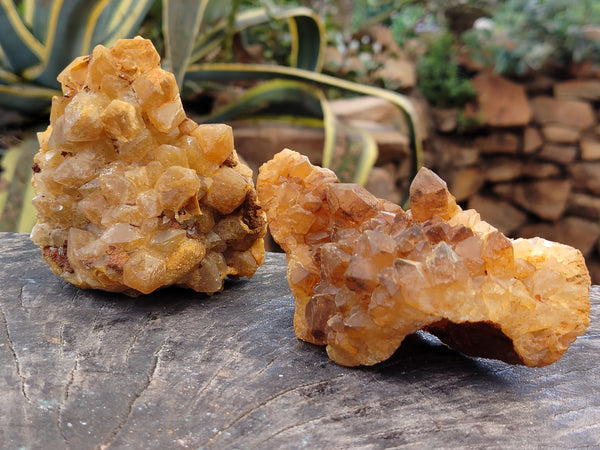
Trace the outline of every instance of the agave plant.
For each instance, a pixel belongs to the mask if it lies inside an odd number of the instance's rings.
[[[54,95],[61,95],[56,77],[61,70],[77,56],[90,53],[96,44],[111,46],[118,39],[135,35],[153,0],[66,0],[58,1],[36,0],[25,0],[18,2],[11,0],[0,0],[0,109],[21,111],[28,116],[46,112]],[[19,145],[8,149],[3,155],[0,168],[0,231],[29,231],[35,222],[35,214],[31,206],[32,191],[30,184],[32,155],[37,151],[37,140],[30,135]]]
[[[25,0],[16,3],[12,0],[0,0],[0,45],[2,52],[0,75],[0,106],[31,113],[40,111],[47,107],[52,97],[60,93],[56,78],[62,69],[75,58],[83,54],[89,54],[96,44],[112,45],[118,39],[135,35],[153,0],[68,0],[58,1],[36,0]]]
[[[375,87],[351,82],[321,73],[326,42],[325,30],[321,19],[312,9],[300,7],[283,7],[265,3],[261,8],[242,9],[232,18],[226,11],[237,11],[240,1],[206,0],[200,1],[185,0],[176,2],[163,2],[164,13],[163,22],[166,51],[172,69],[180,83],[184,80],[205,81],[269,80],[251,89],[238,101],[208,117],[205,121],[230,121],[244,115],[251,116],[254,121],[258,120],[262,111],[274,103],[286,103],[287,110],[294,111],[294,122],[300,114],[304,118],[316,119],[325,132],[322,164],[333,169],[343,181],[365,182],[377,158],[377,146],[372,136],[362,130],[347,126],[332,114],[324,93],[325,89],[335,89],[356,95],[368,95],[383,98],[395,105],[404,113],[408,125],[413,156],[411,178],[421,164],[421,144],[416,125],[416,114],[410,101],[399,93]],[[288,21],[291,40],[289,65],[224,63],[206,62],[205,58],[223,43],[223,37],[232,32],[242,32],[250,27],[283,19]],[[407,0],[395,1],[382,1],[388,13],[398,4],[404,4]],[[340,157],[336,157],[334,150],[339,139],[344,140],[344,152]],[[185,21],[191,26],[185,29],[179,25]],[[264,120],[282,120],[271,116]]]
[[[387,99],[404,113],[409,128],[412,153],[411,178],[421,164],[421,150],[414,109],[409,101],[398,93],[371,86],[357,84],[320,73],[323,62],[326,39],[323,23],[319,16],[309,8],[275,6],[263,0],[260,7],[248,5],[240,0],[162,0],[162,33],[164,37],[165,63],[174,73],[181,88],[185,82],[204,83],[254,80],[258,83],[235,102],[202,119],[207,122],[224,122],[251,117],[253,121],[261,120],[298,123],[299,119],[306,126],[323,128],[325,137],[321,164],[336,171],[342,180],[364,183],[377,158],[377,145],[372,136],[362,130],[347,126],[332,113],[325,91],[332,88],[356,95],[369,95]],[[0,24],[5,31],[0,36],[0,107],[37,113],[48,106],[53,95],[60,95],[56,75],[75,57],[90,53],[96,44],[111,46],[118,38],[135,36],[153,0],[25,0],[17,4],[12,0],[0,0]],[[291,45],[288,64],[243,64],[232,62],[215,62],[211,56],[226,48],[232,36],[275,21],[287,21]],[[4,181],[0,180],[0,230],[29,231],[35,220],[30,207],[28,183],[23,183],[19,166],[28,167],[31,155],[22,149],[35,148],[34,140],[10,151],[4,159]],[[268,113],[273,104],[284,104],[288,114],[275,117]],[[341,155],[333,151],[341,140],[344,144],[344,151]]]

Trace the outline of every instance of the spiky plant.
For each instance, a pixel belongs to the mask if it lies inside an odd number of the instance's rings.
[[[205,118],[205,122],[230,121],[243,117],[262,120],[299,123],[324,129],[323,165],[337,171],[344,180],[364,183],[377,157],[377,146],[373,137],[366,132],[344,124],[331,111],[325,91],[333,88],[357,95],[369,95],[384,98],[399,108],[407,119],[412,151],[412,177],[421,163],[421,145],[416,124],[416,115],[411,103],[398,93],[375,87],[354,83],[320,73],[323,61],[326,38],[322,20],[312,9],[300,7],[276,6],[262,0],[259,8],[238,0],[162,0],[162,32],[166,57],[165,63],[174,73],[181,87],[185,81],[199,83],[225,83],[231,81],[260,81],[235,102]],[[0,23],[7,32],[0,34],[1,62],[3,69],[0,73],[0,107],[37,112],[47,107],[53,95],[58,95],[56,76],[74,57],[89,53],[99,43],[109,46],[119,38],[136,35],[152,0],[23,0],[18,6],[11,0],[0,0]],[[231,49],[231,37],[275,21],[287,23],[290,47],[288,64],[244,64],[227,61],[227,57],[214,59],[214,55]],[[20,198],[0,194],[0,230],[28,231],[35,220],[27,207],[29,194],[25,192]],[[7,204],[17,201],[20,208],[10,208],[19,211],[18,218],[7,225],[2,223]],[[342,141],[346,150],[341,158],[335,158],[333,149]],[[274,117],[272,105],[285,105],[286,114]],[[24,163],[28,158],[16,158]]]

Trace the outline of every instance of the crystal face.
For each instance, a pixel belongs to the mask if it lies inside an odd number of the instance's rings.
[[[64,95],[53,99],[49,128],[38,135],[40,148],[34,159],[33,184],[36,194],[33,201],[39,220],[30,234],[54,272],[79,287],[101,289],[133,295],[148,293],[167,285],[177,285],[208,293],[221,291],[225,277],[251,277],[263,261],[266,218],[258,203],[251,170],[240,162],[235,150],[231,127],[222,124],[199,125],[186,117],[174,76],[160,67],[160,57],[148,39],[119,40],[111,50],[99,45],[90,56],[77,58],[58,76]]]
[[[410,187],[411,210],[405,212],[400,206],[376,198],[359,185],[340,183],[332,171],[311,165],[306,157],[286,149],[260,168],[257,187],[272,235],[287,253],[287,276],[295,301],[294,329],[300,339],[326,346],[330,358],[343,365],[372,365],[390,357],[408,334],[423,329],[439,337],[444,343],[468,355],[500,359],[510,363],[542,367],[558,360],[576,338],[584,332],[589,323],[589,275],[581,253],[574,248],[540,239],[509,239],[481,219],[475,210],[461,210],[446,187],[446,183],[430,170],[422,168]]]

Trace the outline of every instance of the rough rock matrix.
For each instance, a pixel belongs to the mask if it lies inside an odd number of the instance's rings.
[[[258,204],[250,169],[240,162],[234,149],[232,130],[226,125],[199,125],[185,116],[174,75],[160,68],[160,57],[148,39],[119,40],[111,50],[98,45],[91,55],[77,58],[58,77],[64,95],[53,99],[49,128],[38,135],[40,150],[34,158],[32,183],[37,194],[33,200],[39,219],[30,235],[55,273],[74,285],[135,295],[151,292],[166,285],[177,285],[208,293],[221,291],[225,276],[251,277],[263,260],[266,219]]]
[[[290,150],[284,150],[260,168],[257,187],[273,237],[287,253],[287,277],[295,299],[294,329],[299,338],[315,344],[325,344],[330,358],[343,365],[371,365],[389,358],[408,334],[423,329],[439,337],[444,343],[468,355],[500,359],[513,364],[544,366],[557,360],[589,324],[589,274],[579,250],[538,238],[510,240],[481,218],[475,210],[462,210],[447,189],[445,182],[428,169],[421,169],[410,188],[411,210],[405,212],[397,205],[376,198],[359,185],[339,183],[333,172],[311,165],[307,158]]]

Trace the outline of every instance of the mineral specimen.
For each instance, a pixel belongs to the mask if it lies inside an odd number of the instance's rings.
[[[376,198],[359,185],[339,183],[333,172],[311,165],[307,158],[290,150],[284,150],[260,168],[257,188],[273,237],[287,253],[287,276],[295,301],[294,329],[299,338],[315,344],[325,344],[330,358],[343,365],[371,365],[389,358],[408,334],[423,329],[439,337],[444,343],[468,355],[500,359],[510,363],[543,366],[558,360],[576,338],[585,331],[589,322],[589,276],[581,252],[570,247],[538,238],[510,240],[485,221],[473,210],[462,210],[447,189],[445,182],[428,169],[422,168],[410,187],[411,210],[405,212],[397,205]]]
[[[151,292],[166,285],[177,285],[208,293],[221,291],[225,276],[251,277],[264,259],[263,237],[266,231],[266,219],[258,204],[250,169],[241,163],[234,149],[232,129],[225,125],[199,125],[186,117],[174,76],[160,67],[160,58],[149,39],[119,40],[111,50],[98,45],[91,55],[77,58],[58,76],[64,96],[53,98],[49,128],[38,135],[40,150],[34,158],[32,181],[36,194],[33,201],[39,217],[31,235],[54,272],[69,282],[83,288],[94,288],[134,295]]]

